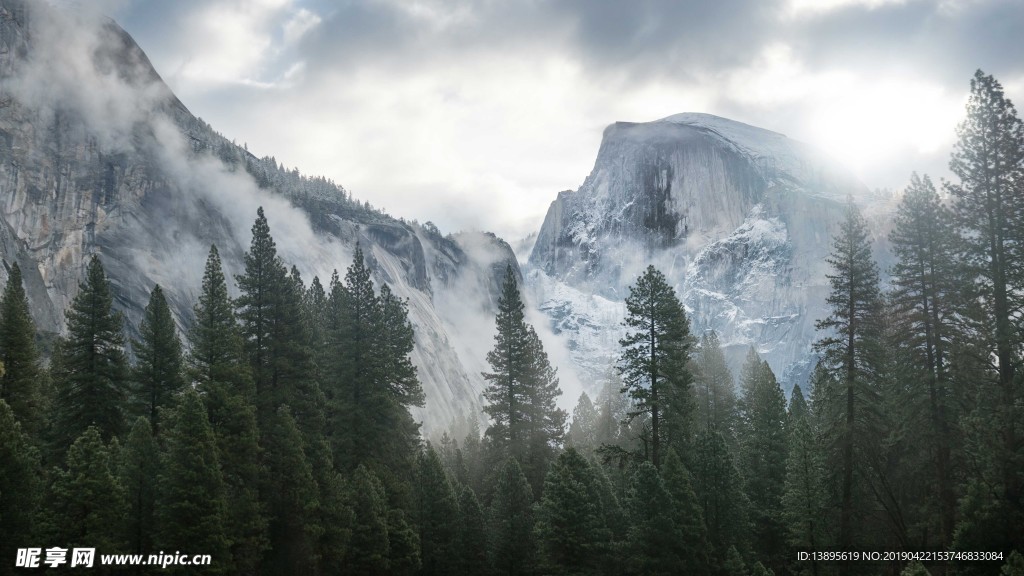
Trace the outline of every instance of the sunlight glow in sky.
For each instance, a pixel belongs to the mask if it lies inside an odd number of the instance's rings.
[[[109,0],[108,12],[132,34],[185,105],[224,134],[307,174],[325,175],[395,216],[434,222],[445,232],[484,228],[513,241],[539,229],[546,209],[559,190],[578,188],[592,168],[604,127],[616,121],[650,121],[681,112],[707,112],[779,132],[818,146],[852,170],[871,188],[903,188],[913,170],[943,178],[973,72],[979,67],[1003,81],[1011,99],[1024,98],[1024,46],[1018,40],[1024,25],[1024,5],[1016,0],[637,0],[569,0],[553,3],[499,3],[474,0],[356,0],[340,3],[323,0]]]

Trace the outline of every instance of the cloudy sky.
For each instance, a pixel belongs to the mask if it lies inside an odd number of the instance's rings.
[[[997,76],[1015,102],[1024,98],[1024,4],[1018,0],[745,0],[689,1],[555,0],[115,0],[108,11],[139,42],[169,85],[193,112],[258,155],[270,155],[304,173],[325,175],[395,216],[434,222],[444,231],[490,229],[511,240],[537,230],[556,191],[577,188],[591,169],[604,127],[617,120],[648,121],[685,111],[708,112],[760,126],[818,145],[846,165],[870,187],[902,188],[912,170],[943,176],[973,72],[979,68]]]

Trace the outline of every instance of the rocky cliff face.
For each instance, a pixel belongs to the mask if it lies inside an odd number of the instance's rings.
[[[680,114],[653,123],[616,123],[606,128],[593,171],[578,190],[561,192],[550,208],[529,259],[528,280],[535,300],[549,315],[555,328],[568,335],[574,360],[586,379],[595,380],[614,362],[628,288],[650,262],[664,272],[684,301],[696,331],[717,330],[735,369],[749,346],[754,346],[787,384],[803,382],[812,367],[811,344],[816,338],[813,322],[824,315],[828,289],[826,256],[847,195],[866,202],[873,196],[861,184],[808,147],[776,133],[705,114]]]
[[[399,297],[407,298],[417,344],[413,358],[427,394],[427,407],[418,416],[442,428],[459,412],[479,413],[479,369],[458,341],[468,324],[493,327],[494,295],[507,262],[516,263],[510,246],[493,236],[476,234],[442,237],[435,229],[397,220],[358,202],[335,183],[285,170],[272,158],[257,158],[216,133],[175,98],[133,40],[115,24],[68,12],[59,13],[40,2],[0,0],[0,256],[3,260],[0,282],[14,261],[23,269],[35,320],[44,331],[59,332],[63,327],[63,311],[76,293],[89,254],[99,253],[115,288],[116,306],[125,313],[128,333],[134,333],[153,285],[163,285],[182,329],[189,325],[208,247],[216,243],[231,277],[239,272],[257,207],[263,205],[283,260],[298,267],[307,282],[316,274],[325,282],[334,268],[344,273],[356,242],[362,242],[378,284],[387,283]]]

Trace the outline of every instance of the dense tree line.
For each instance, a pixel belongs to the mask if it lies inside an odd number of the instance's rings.
[[[735,378],[715,332],[693,333],[684,307],[661,271],[649,266],[629,290],[620,358],[591,396],[582,394],[570,419],[557,405],[560,383],[536,330],[527,322],[516,269],[508,265],[499,297],[482,414],[467,414],[434,443],[425,441],[410,409],[426,402],[410,357],[414,335],[403,300],[372,280],[373,260],[358,244],[346,274],[307,283],[278,256],[266,215],[259,210],[234,299],[216,247],[211,247],[189,329],[180,334],[161,288],[154,286],[136,340],[127,343],[100,258],[93,256],[48,362],[40,355],[19,268],[11,265],[0,307],[0,573],[10,573],[17,548],[94,546],[101,553],[181,552],[213,555],[212,574],[670,575],[860,574],[1024,574],[1024,479],[1024,370],[1024,128],[996,80],[979,72],[971,83],[971,96],[950,166],[958,180],[938,189],[927,176],[912,176],[889,237],[896,260],[884,290],[866,222],[851,201],[831,245],[829,315],[819,320],[818,363],[809,382],[795,383],[788,402],[772,369],[752,348]],[[948,550],[1002,552],[1003,562],[847,563],[797,560],[797,551]]]

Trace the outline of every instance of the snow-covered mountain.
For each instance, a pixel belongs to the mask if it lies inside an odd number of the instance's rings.
[[[427,396],[427,407],[416,415],[437,429],[447,426],[458,413],[479,414],[480,365],[475,344],[490,341],[497,291],[507,263],[516,263],[511,246],[491,235],[476,232],[444,237],[434,227],[397,220],[354,199],[346,190],[322,178],[310,178],[279,165],[273,158],[257,158],[192,115],[170,91],[132,38],[114,23],[34,0],[0,0],[0,259],[0,281],[5,281],[10,264],[17,262],[23,271],[34,316],[41,330],[53,333],[63,329],[63,312],[77,292],[89,255],[98,252],[114,287],[117,308],[124,312],[129,335],[136,333],[150,291],[156,283],[164,288],[182,330],[189,325],[208,247],[217,244],[230,279],[242,271],[242,255],[248,248],[257,207],[263,206],[283,261],[297,266],[307,284],[315,274],[325,283],[335,268],[344,274],[356,242],[362,243],[377,283],[387,283],[397,295],[407,299],[417,341],[413,357]]]
[[[707,114],[684,113],[649,123],[616,123],[606,128],[593,170],[578,190],[561,192],[550,207],[531,254],[526,272],[532,297],[569,342],[571,356],[583,380],[592,382],[602,377],[616,359],[627,290],[649,263],[659,267],[682,297],[697,333],[711,329],[717,331],[735,370],[749,346],[754,346],[787,385],[805,380],[813,365],[811,344],[817,337],[813,323],[824,315],[828,290],[826,257],[847,196],[865,205],[878,198],[828,158],[784,135]]]

